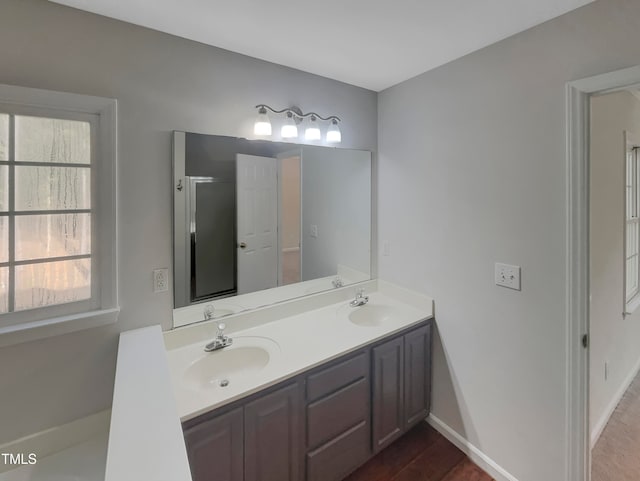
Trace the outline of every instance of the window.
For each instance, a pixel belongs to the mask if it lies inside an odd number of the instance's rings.
[[[640,191],[640,171],[639,164],[640,158],[639,147],[628,143],[626,154],[625,185],[625,261],[624,265],[625,279],[625,290],[624,299],[625,305],[624,314],[631,314],[640,304]]]
[[[0,345],[83,328],[115,321],[117,317],[115,230],[115,100],[0,85]],[[13,341],[6,341],[4,334],[22,333]],[[32,329],[46,327],[37,332]]]

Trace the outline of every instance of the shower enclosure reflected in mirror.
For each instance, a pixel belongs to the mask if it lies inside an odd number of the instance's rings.
[[[179,132],[174,132],[174,303],[176,308],[204,302],[214,305],[213,316],[218,317],[270,303],[314,293],[370,278],[371,234],[371,152]]]

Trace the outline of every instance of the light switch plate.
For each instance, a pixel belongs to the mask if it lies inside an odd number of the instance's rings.
[[[311,225],[310,228],[310,234],[312,238],[317,238],[318,236],[318,226],[316,225]]]
[[[516,290],[521,290],[521,270],[520,266],[511,265],[499,263],[495,263],[495,284],[504,287]]]

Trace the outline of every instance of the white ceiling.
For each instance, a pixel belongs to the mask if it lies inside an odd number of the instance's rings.
[[[379,91],[476,50],[586,4],[594,0],[296,0],[51,0],[59,3],[154,29],[370,89]]]

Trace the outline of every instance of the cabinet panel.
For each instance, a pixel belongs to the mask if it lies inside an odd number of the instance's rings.
[[[307,481],[338,481],[365,461],[370,453],[368,446],[370,438],[369,424],[364,421],[307,455]]]
[[[245,407],[245,421],[244,425],[245,439],[245,481],[299,481],[301,477],[301,461],[303,441],[300,418],[301,414],[301,395],[298,383],[283,388],[249,403]]]
[[[431,343],[431,324],[410,332],[404,336],[404,385],[405,429],[425,419],[429,412],[430,401],[431,361],[430,351]]]
[[[373,353],[373,381],[374,385],[373,394],[373,451],[378,452],[402,434],[404,426],[403,391],[403,338],[399,337],[374,348]]]
[[[202,423],[189,429],[185,433],[185,440],[193,481],[243,481],[244,477],[243,465],[244,461],[243,440],[243,418],[242,407],[228,413]]]
[[[362,421],[369,421],[369,409],[370,387],[367,377],[338,391],[327,397],[310,404],[307,409],[307,430],[308,448],[313,449],[335,437]]]

